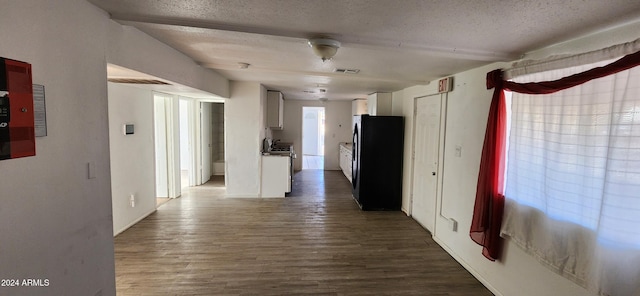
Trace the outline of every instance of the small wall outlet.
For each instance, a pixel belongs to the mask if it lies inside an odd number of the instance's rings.
[[[129,200],[130,204],[130,205],[132,208],[135,207],[135,194],[130,194]]]
[[[449,227],[453,232],[457,232],[458,223],[455,219],[451,218],[449,218]]]

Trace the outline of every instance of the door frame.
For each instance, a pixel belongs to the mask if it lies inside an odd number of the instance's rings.
[[[302,163],[302,168],[304,168],[305,150],[305,138],[309,137],[308,133],[305,137],[305,109],[314,111],[317,115],[318,127],[316,130],[314,135],[317,141],[316,145],[316,149],[318,154],[314,156],[319,156],[325,159],[325,154],[324,150],[327,148],[325,146],[326,140],[325,136],[326,132],[325,127],[327,123],[323,124],[322,118],[326,118],[326,106],[302,106],[301,115],[301,153],[300,153],[303,164]],[[319,116],[323,114],[323,117]],[[319,149],[322,148],[322,151]],[[321,131],[320,129],[324,129]]]
[[[413,102],[412,138],[411,157],[411,167],[409,205],[407,212],[408,216],[413,216],[414,185],[415,169],[416,137],[416,128],[417,120],[416,120],[418,109],[417,107],[418,99],[435,96],[440,96],[440,122],[439,127],[438,164],[436,174],[436,192],[434,209],[436,213],[433,218],[433,229],[432,237],[436,234],[438,217],[442,217],[442,194],[444,178],[444,155],[446,139],[446,121],[447,109],[448,93],[436,93],[434,94],[428,94],[414,97]]]
[[[177,117],[178,103],[176,98],[171,95],[154,91],[154,146],[156,141],[155,137],[156,127],[155,121],[157,116],[163,117],[165,124],[164,132],[166,141],[165,146],[166,151],[167,188],[169,198],[178,198],[181,194],[181,189],[179,183],[179,155],[175,155],[179,152],[179,139],[176,133],[178,129],[177,126],[179,123]],[[156,101],[161,101],[163,106],[161,111],[158,114],[155,109]],[[154,148],[154,158],[157,157],[157,152]],[[159,177],[154,174],[154,180]],[[155,169],[155,161],[154,163],[154,171]]]

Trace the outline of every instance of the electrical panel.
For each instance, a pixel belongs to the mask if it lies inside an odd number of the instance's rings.
[[[30,64],[23,62],[0,57],[0,160],[31,156],[35,156],[35,140],[34,123],[33,92],[31,68]]]

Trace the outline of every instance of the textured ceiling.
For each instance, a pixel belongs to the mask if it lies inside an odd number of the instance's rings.
[[[490,0],[404,1],[384,0],[355,1],[351,0],[218,0],[185,0],[179,1],[163,0],[89,0],[109,13],[113,19],[123,24],[134,26],[191,57],[197,63],[215,70],[231,80],[260,82],[270,89],[281,90],[287,99],[345,99],[364,98],[367,94],[378,91],[394,91],[496,61],[511,61],[529,51],[624,23],[640,19],[640,0],[550,0],[546,1]],[[333,60],[324,63],[312,53],[306,42],[309,37],[329,36],[343,43]],[[335,68],[360,69],[358,74],[332,73]],[[240,69],[238,63],[251,63],[249,69]]]

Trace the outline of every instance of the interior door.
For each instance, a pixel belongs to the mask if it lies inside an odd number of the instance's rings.
[[[166,100],[163,96],[154,95],[154,132],[155,136],[154,140],[156,164],[156,197],[161,198],[167,198],[171,196],[169,192],[169,169],[168,140],[167,131]]]
[[[200,108],[201,115],[200,119],[201,143],[201,156],[200,160],[201,172],[201,177],[200,184],[204,184],[210,180],[212,173],[212,139],[213,135],[212,110],[212,103],[205,102],[201,102],[201,110]]]
[[[441,95],[436,95],[417,98],[416,103],[414,122],[414,145],[413,150],[414,155],[412,199],[412,207],[411,216],[433,234],[435,228],[436,210],[437,175],[438,171],[440,132],[441,100]]]

